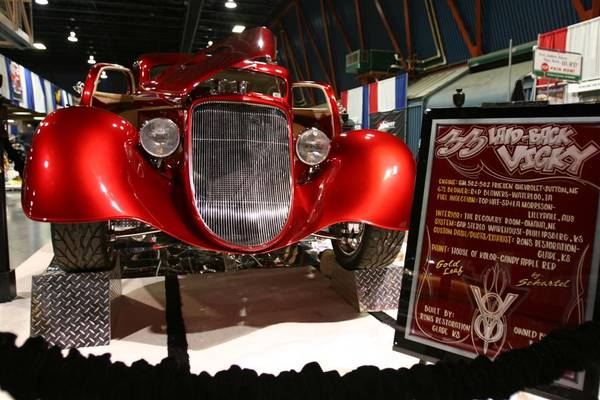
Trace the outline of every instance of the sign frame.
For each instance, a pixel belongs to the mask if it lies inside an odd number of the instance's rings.
[[[533,52],[533,56],[532,67],[533,73],[536,77],[546,79],[552,79],[564,81],[569,82],[580,82],[582,78],[583,74],[583,55],[579,53],[567,51],[562,51],[554,49],[543,48],[535,46]],[[578,71],[578,75],[573,75],[557,73],[552,73],[552,72],[536,70],[536,62],[538,57],[540,57],[539,51],[543,51],[550,52],[572,56],[573,55],[579,56],[578,66],[579,65]]]
[[[432,168],[433,143],[436,133],[432,129],[438,121],[465,120],[465,124],[471,124],[474,120],[495,119],[499,120],[545,118],[550,122],[554,120],[581,118],[582,122],[591,118],[600,122],[600,110],[596,104],[574,104],[570,105],[541,106],[537,105],[517,107],[471,108],[434,109],[424,113],[412,212],[398,312],[397,324],[404,329],[395,333],[393,350],[408,354],[429,362],[444,360],[471,359],[465,355],[455,352],[432,346],[425,342],[420,342],[407,338],[411,302],[414,295],[413,281],[419,277],[418,268],[415,264],[418,259],[423,236],[422,223],[425,219],[428,207],[426,190],[427,180]],[[556,399],[567,399],[586,400],[598,398],[600,379],[600,366],[586,371],[582,390],[555,384],[542,386],[526,391]],[[590,274],[595,283],[589,283],[595,291],[594,299],[588,299],[593,306],[592,321],[600,321],[600,280],[598,276],[599,266],[591,267]],[[600,252],[600,193],[597,201],[598,213],[595,229],[593,253]]]

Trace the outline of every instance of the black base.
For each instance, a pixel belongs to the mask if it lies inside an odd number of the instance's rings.
[[[16,284],[15,271],[12,270],[0,272],[0,303],[8,302],[12,300],[16,297]]]

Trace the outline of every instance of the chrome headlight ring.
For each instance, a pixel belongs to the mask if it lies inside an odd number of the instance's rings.
[[[311,166],[314,166],[324,161],[327,157],[329,153],[331,145],[330,140],[326,134],[317,128],[312,127],[302,132],[298,137],[296,144],[296,153],[299,159],[304,163]]]
[[[139,132],[140,143],[146,152],[152,156],[158,158],[164,158],[173,154],[178,148],[180,141],[180,133],[179,128],[175,122],[167,118],[154,118],[146,122],[142,127]]]

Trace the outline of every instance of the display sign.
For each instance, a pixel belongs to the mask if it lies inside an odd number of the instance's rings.
[[[429,359],[441,359],[450,354],[470,358],[483,355],[493,359],[503,352],[537,342],[551,331],[566,325],[576,325],[599,317],[597,293],[600,256],[599,211],[600,173],[600,113],[596,106],[577,105],[495,109],[432,110],[425,118],[406,266],[410,270],[403,282],[398,323],[406,328],[405,333],[396,335],[395,348]],[[588,372],[567,375],[548,391],[570,396],[598,391],[598,377]]]
[[[555,50],[539,48],[535,48],[533,63],[534,74],[540,77],[558,79],[568,81],[580,81],[582,72],[582,58],[581,54],[569,52],[563,52]]]

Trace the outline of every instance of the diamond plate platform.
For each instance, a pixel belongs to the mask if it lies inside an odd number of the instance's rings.
[[[118,262],[111,271],[102,272],[66,273],[59,269],[53,260],[44,274],[32,276],[31,319],[31,336],[41,336],[50,343],[65,348],[70,348],[109,345],[111,336],[111,327],[117,312],[118,299],[121,294],[120,269]]]
[[[403,268],[399,267],[374,268],[370,269],[351,271],[346,270],[336,262],[335,257],[332,251],[325,251],[321,258],[321,271],[331,278],[331,288],[339,294],[354,307],[360,312],[374,312],[394,309],[398,308]]]

